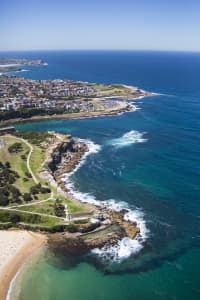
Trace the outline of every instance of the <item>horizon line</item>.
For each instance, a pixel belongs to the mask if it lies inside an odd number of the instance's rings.
[[[200,53],[200,50],[184,50],[162,49],[80,49],[74,48],[76,49],[19,49],[1,50],[0,48],[0,52],[27,52],[51,51],[76,51],[74,52],[83,51],[97,51],[101,52],[110,51],[123,52],[121,51],[128,52],[140,52],[138,51],[145,52],[172,52],[191,53]]]

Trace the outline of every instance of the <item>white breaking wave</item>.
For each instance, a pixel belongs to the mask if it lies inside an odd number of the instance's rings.
[[[135,106],[135,110],[138,111],[136,110],[141,110],[141,108],[137,106]]]
[[[67,188],[70,192],[71,195],[75,198],[81,201],[86,203],[90,203],[95,205],[99,205],[99,201],[96,200],[93,196],[88,193],[83,193],[75,190],[73,181],[71,180],[70,179],[70,178],[86,161],[87,156],[93,153],[97,153],[101,150],[101,146],[89,140],[76,138],[75,140],[87,144],[89,150],[85,153],[79,163],[74,169],[72,172],[66,174],[64,178],[64,181]]]
[[[102,248],[97,248],[92,250],[92,253],[96,255],[104,261],[111,260],[111,261],[120,263],[121,262],[129,257],[134,254],[137,254],[143,247],[141,243],[139,243],[137,239],[133,239],[133,240],[127,237],[125,237],[116,244],[117,245],[111,246],[105,246]]]
[[[140,132],[135,130],[131,130],[123,135],[122,137],[113,139],[109,142],[109,144],[118,148],[125,147],[125,146],[129,146],[136,143],[142,143],[147,141],[148,140],[142,137],[147,133],[145,132]]]
[[[124,220],[132,222],[137,223],[137,226],[140,230],[140,234],[138,234],[134,239],[128,238],[130,237],[125,237],[116,244],[117,245],[111,246],[105,246],[101,249],[97,248],[92,250],[92,253],[98,256],[103,260],[111,260],[118,263],[126,259],[132,255],[134,255],[138,253],[143,247],[143,243],[144,243],[148,236],[149,231],[146,226],[146,224],[144,218],[144,214],[140,211],[135,209],[135,210],[128,209],[128,212],[124,215]],[[125,208],[123,205],[121,208],[122,209],[126,208],[127,210],[126,204]],[[119,202],[115,204],[119,205]]]
[[[65,179],[67,179],[68,180],[71,175],[72,175],[85,163],[87,156],[93,153],[96,153],[100,151],[101,150],[101,146],[89,140],[77,138],[74,138],[74,140],[81,142],[87,145],[89,150],[86,152],[85,153],[79,163],[73,170],[74,171],[70,172],[65,175]]]
[[[22,69],[18,71],[13,71],[15,72],[11,71],[11,72],[16,73],[25,72],[30,71],[26,69]]]
[[[104,259],[111,260],[115,262],[119,262],[127,258],[131,255],[136,254],[143,248],[143,242],[147,239],[149,230],[147,229],[146,224],[144,219],[144,215],[141,211],[137,209],[133,210],[129,208],[128,202],[118,202],[113,199],[102,201],[98,200],[93,195],[89,193],[85,193],[75,190],[74,183],[70,178],[85,162],[88,155],[99,152],[101,150],[101,146],[96,144],[89,140],[77,139],[77,140],[85,143],[88,145],[89,151],[85,153],[85,154],[80,162],[73,171],[65,175],[64,179],[63,179],[68,189],[70,194],[75,198],[81,201],[86,203],[90,203],[97,206],[102,207],[108,208],[119,212],[123,209],[127,209],[127,212],[124,216],[124,220],[132,222],[136,222],[139,229],[140,229],[140,233],[135,239],[131,239],[126,237],[121,240],[114,246],[106,246],[100,249],[98,248],[92,250],[92,253],[96,255],[100,258],[104,260]]]

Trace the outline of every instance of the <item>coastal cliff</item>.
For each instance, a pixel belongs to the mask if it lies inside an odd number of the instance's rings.
[[[97,206],[84,204],[87,208],[90,207],[90,213],[86,214],[85,219],[76,219],[72,214],[70,225],[67,232],[52,234],[49,237],[49,244],[52,249],[58,251],[65,251],[66,253],[81,254],[91,249],[100,248],[106,245],[113,245],[123,238],[126,237],[133,239],[138,236],[140,231],[135,222],[125,221],[125,215],[129,211],[125,209],[118,212],[103,206]],[[69,135],[65,135],[54,133],[54,137],[51,141],[50,145],[46,145],[47,149],[47,157],[44,164],[43,175],[45,171],[47,180],[47,173],[49,178],[51,178],[51,183],[53,180],[57,187],[61,189],[65,194],[65,196],[72,198],[67,188],[63,179],[66,173],[72,172],[80,162],[84,156],[89,150],[88,145],[82,141],[76,140]],[[75,201],[79,201],[79,199],[72,199]],[[83,213],[78,215],[82,217]]]
[[[55,134],[60,142],[56,143],[54,148],[52,152],[50,154],[49,160],[47,163],[48,168],[51,172],[51,173],[58,184],[62,186],[62,188],[66,190],[66,189],[62,180],[63,174],[64,174],[72,172],[77,165],[80,161],[84,154],[89,151],[88,147],[85,143],[74,140],[70,135],[67,136]]]

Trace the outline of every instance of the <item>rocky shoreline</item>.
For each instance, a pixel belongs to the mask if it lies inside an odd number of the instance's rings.
[[[115,211],[104,206],[97,206],[89,204],[84,204],[88,210],[90,207],[90,212],[87,217],[87,222],[74,224],[72,218],[71,227],[71,232],[56,233],[49,235],[49,246],[53,251],[76,255],[83,254],[88,251],[95,248],[101,248],[104,246],[117,244],[122,238],[127,237],[132,239],[139,238],[140,230],[137,226],[136,222],[132,222],[125,220],[125,216],[128,212],[128,210],[124,209],[120,211]],[[79,199],[75,199],[70,195],[70,191],[67,189],[63,179],[65,174],[72,172],[77,166],[89,150],[88,146],[86,143],[75,140],[69,135],[65,135],[54,133],[54,137],[51,141],[50,145],[46,145],[47,149],[47,157],[44,163],[43,169],[41,173],[42,177],[62,191],[63,195],[75,201],[80,201]]]

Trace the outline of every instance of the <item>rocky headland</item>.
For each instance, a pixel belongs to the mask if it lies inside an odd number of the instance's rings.
[[[81,218],[79,220],[72,215],[70,217],[70,226],[67,232],[53,234],[49,235],[49,244],[51,249],[75,255],[83,254],[89,250],[96,248],[100,248],[106,245],[114,245],[125,236],[133,239],[139,236],[140,230],[135,222],[126,221],[124,217],[129,210],[124,209],[120,211],[115,211],[102,205],[97,206],[85,203],[85,209],[89,213],[79,214],[82,218],[85,214],[85,219]],[[59,189],[67,197],[76,201],[81,201],[78,199],[74,199],[67,188],[64,180],[65,174],[73,171],[84,157],[84,156],[89,150],[87,143],[73,139],[70,135],[65,135],[54,133],[50,142],[45,145],[47,149],[47,154],[41,174],[47,181]]]

